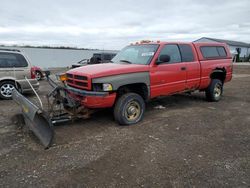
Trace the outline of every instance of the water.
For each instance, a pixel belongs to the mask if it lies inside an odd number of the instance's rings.
[[[72,64],[77,62],[83,59],[88,59],[92,57],[93,53],[108,52],[114,52],[116,53],[118,51],[104,50],[83,50],[63,49],[56,49],[36,48],[32,48],[12,47],[0,47],[0,48],[4,48],[17,49],[24,53],[28,58],[30,61],[32,65],[38,66],[42,68],[64,67],[70,67]]]

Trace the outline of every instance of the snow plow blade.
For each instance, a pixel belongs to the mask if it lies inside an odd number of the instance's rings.
[[[12,93],[12,98],[18,103],[22,110],[22,114],[24,118],[25,122],[25,123],[40,141],[45,148],[49,148],[52,142],[54,134],[53,126],[50,119],[46,117],[46,115],[43,110],[38,107],[25,97],[21,94],[15,89],[14,89]]]

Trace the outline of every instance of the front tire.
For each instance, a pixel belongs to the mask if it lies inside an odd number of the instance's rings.
[[[142,120],[144,115],[145,109],[145,103],[142,97],[139,95],[135,93],[127,93],[123,95],[122,95],[116,102],[114,109],[114,117],[116,121],[117,122],[121,125],[130,125],[135,124]]]
[[[0,83],[0,98],[3,99],[8,100],[12,99],[12,92],[15,87],[15,86],[14,82],[10,81],[4,81]]]
[[[213,102],[218,102],[221,98],[223,91],[223,85],[221,80],[217,79],[212,79],[210,84],[208,88],[207,88],[205,92],[206,92],[206,97],[208,101]]]

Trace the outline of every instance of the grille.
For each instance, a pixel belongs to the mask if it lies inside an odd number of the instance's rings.
[[[87,80],[87,78],[88,77],[84,76],[75,75],[75,79],[80,80]]]
[[[68,79],[67,82],[73,84],[73,80]]]
[[[71,74],[67,74],[67,78],[73,78],[73,75]]]
[[[90,90],[91,88],[90,89],[91,83],[90,85],[89,80],[87,76],[78,75],[72,74],[67,73],[67,84],[72,87],[75,88],[79,89],[83,89]]]
[[[80,82],[76,81],[75,84],[82,87],[87,87],[88,85],[88,83]]]

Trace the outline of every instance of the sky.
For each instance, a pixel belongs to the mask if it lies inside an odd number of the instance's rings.
[[[34,0],[2,0],[0,8],[0,44],[11,45],[15,44],[20,45],[32,45],[69,46],[74,47],[106,49],[118,50],[131,43],[142,40],[181,41],[192,41],[202,37],[208,37],[240,41],[250,43],[250,1],[248,0],[157,0],[89,0],[44,0],[40,1]]]

